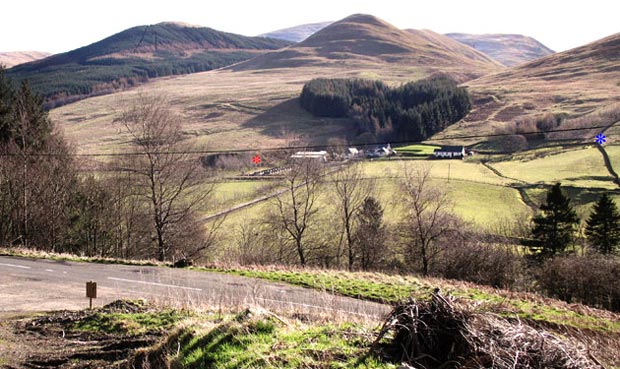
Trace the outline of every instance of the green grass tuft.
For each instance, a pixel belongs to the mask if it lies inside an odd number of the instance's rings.
[[[187,315],[173,310],[160,311],[137,313],[116,313],[98,312],[82,320],[76,322],[72,328],[79,331],[91,332],[120,333],[134,335],[141,334],[150,331],[166,330],[169,329],[182,319],[187,318]]]
[[[218,368],[222,369],[243,368],[329,368],[392,368],[396,367],[366,354],[374,336],[363,327],[350,324],[330,325],[321,327],[285,326],[269,318],[259,316],[245,321],[234,319],[223,323],[208,332],[200,333],[195,332],[182,346],[178,356],[174,359],[178,365],[187,368]]]

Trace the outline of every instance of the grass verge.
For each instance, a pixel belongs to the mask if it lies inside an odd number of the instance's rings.
[[[212,272],[217,272],[281,282],[355,298],[391,304],[411,298],[422,300],[430,298],[432,289],[439,287],[445,293],[464,299],[477,306],[477,309],[495,312],[502,316],[531,320],[543,323],[567,326],[579,329],[586,329],[603,333],[620,333],[620,315],[575,304],[569,304],[530,293],[520,293],[494,289],[469,283],[435,278],[420,278],[413,276],[391,275],[379,273],[314,270],[284,270],[274,269],[209,267],[195,269]]]

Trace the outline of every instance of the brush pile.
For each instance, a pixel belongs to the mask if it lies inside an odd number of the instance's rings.
[[[430,301],[419,302],[413,301],[395,307],[386,321],[373,345],[373,349],[389,360],[403,364],[403,368],[445,369],[454,368],[540,369],[545,368],[570,369],[604,369],[604,366],[577,344],[567,339],[562,339],[546,331],[534,328],[518,320],[506,319],[491,313],[482,313],[472,312],[452,299],[443,297],[436,291]]]

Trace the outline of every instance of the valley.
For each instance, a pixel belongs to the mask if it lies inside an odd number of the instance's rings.
[[[439,33],[426,29],[402,29],[372,15],[354,14],[333,22],[305,24],[252,37],[172,21],[134,27],[80,48],[0,70],[0,328],[0,366],[14,369],[59,367],[64,368],[406,368],[620,368],[620,286],[614,278],[620,270],[620,137],[620,33],[558,53],[533,38],[512,34]],[[101,297],[95,310],[82,310],[84,281],[99,281]]]

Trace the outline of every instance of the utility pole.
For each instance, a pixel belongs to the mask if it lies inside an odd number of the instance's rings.
[[[449,162],[448,167],[448,179],[447,181],[449,184],[450,180],[450,173],[451,165]]]

